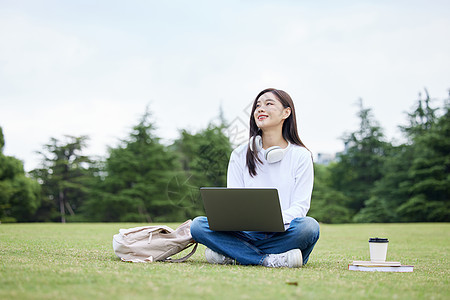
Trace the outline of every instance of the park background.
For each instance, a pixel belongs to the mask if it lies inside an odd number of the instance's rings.
[[[449,218],[449,140],[448,101],[450,54],[448,3],[444,1],[344,1],[337,3],[327,0],[310,3],[287,1],[168,2],[134,1],[126,4],[116,1],[80,1],[76,3],[53,1],[0,1],[0,65],[0,128],[0,218],[1,222],[152,222],[181,221],[204,213],[198,191],[199,186],[225,186],[227,161],[232,149],[247,140],[249,105],[258,92],[268,86],[283,89],[293,97],[297,110],[300,136],[314,155],[316,176],[310,215],[325,223],[378,222],[447,222]]]
[[[450,4],[445,0],[375,1],[288,1],[248,0],[212,1],[113,1],[0,0],[0,299],[204,299],[301,299],[449,299],[449,158]],[[182,221],[204,213],[198,193],[199,186],[225,186],[227,161],[232,149],[248,139],[249,104],[262,89],[269,87],[281,88],[292,96],[296,107],[300,136],[314,156],[315,184],[309,214],[321,223],[321,236],[307,265],[300,269],[207,265],[203,246],[184,264],[126,264],[116,258],[110,242],[119,229],[161,223],[176,228]],[[354,260],[369,260],[368,238],[377,236],[389,238],[388,260],[414,265],[413,273],[353,272],[346,267]]]

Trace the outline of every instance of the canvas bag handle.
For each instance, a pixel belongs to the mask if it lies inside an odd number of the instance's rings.
[[[194,246],[191,252],[185,256],[181,258],[177,259],[166,258],[164,261],[166,262],[170,262],[177,263],[183,262],[187,260],[189,258],[196,252],[198,245],[199,244],[195,242],[190,244],[180,251],[180,252],[183,251],[188,248],[194,245]]]

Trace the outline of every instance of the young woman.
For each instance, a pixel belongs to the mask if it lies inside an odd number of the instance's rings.
[[[261,265],[269,267],[300,267],[306,263],[319,237],[319,225],[315,219],[306,216],[310,206],[311,196],[313,185],[313,166],[312,155],[302,142],[298,135],[294,105],[290,96],[285,91],[274,89],[266,89],[258,94],[253,104],[250,120],[250,139],[248,144],[241,145],[232,152],[228,166],[227,187],[273,187],[278,189],[283,218],[286,230],[280,233],[246,231],[230,232],[221,232],[209,230],[207,217],[196,217],[191,224],[191,234],[196,241],[207,246],[205,254],[207,261],[211,263],[226,264],[239,263],[243,265]]]

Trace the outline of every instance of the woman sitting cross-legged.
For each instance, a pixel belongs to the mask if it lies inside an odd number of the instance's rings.
[[[207,261],[211,263],[222,264],[262,265],[268,267],[300,267],[306,263],[319,237],[319,225],[317,221],[306,215],[309,210],[314,178],[312,155],[300,139],[298,133],[294,105],[290,96],[285,91],[274,89],[266,89],[259,93],[254,101],[250,118],[250,139],[248,144],[241,145],[232,152],[229,162],[227,178],[227,186],[231,188],[262,187],[277,188],[279,195],[283,219],[286,231],[282,232],[228,231],[214,231],[209,228],[207,217],[196,217],[191,224],[191,234],[194,239],[207,247],[205,254]]]

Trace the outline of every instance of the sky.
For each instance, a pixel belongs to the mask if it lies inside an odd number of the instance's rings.
[[[65,135],[90,137],[85,154],[106,157],[109,147],[115,147],[126,138],[148,107],[156,128],[155,135],[168,145],[178,137],[182,128],[194,133],[219,120],[220,109],[230,124],[228,134],[236,145],[246,140],[250,104],[261,90],[272,87],[286,91],[294,100],[300,137],[313,153],[334,153],[343,150],[342,135],[358,129],[358,99],[362,98],[364,106],[371,109],[375,120],[379,122],[388,140],[395,141],[401,137],[398,127],[406,122],[406,112],[411,111],[425,87],[437,107],[449,96],[450,77],[450,1],[421,1],[260,1],[254,0],[232,1],[105,1],[42,1],[0,0],[0,122],[6,141],[4,154],[23,160],[27,172],[37,167],[41,158],[37,153],[53,138],[64,140]]]

